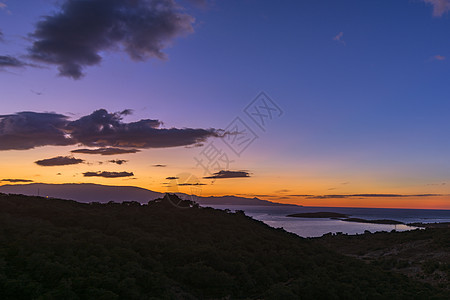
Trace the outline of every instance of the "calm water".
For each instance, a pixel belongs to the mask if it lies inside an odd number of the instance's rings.
[[[211,205],[211,207],[220,209],[243,210],[246,214],[271,226],[277,228],[282,227],[287,231],[291,232],[303,237],[317,237],[330,232],[334,233],[339,232],[350,234],[360,234],[367,230],[372,232],[381,231],[389,231],[393,230],[402,231],[416,229],[416,227],[401,225],[370,224],[349,222],[324,218],[317,219],[309,218],[299,218],[285,217],[289,214],[308,212],[336,212],[345,214],[350,216],[369,220],[382,219],[387,219],[400,221],[406,223],[423,222],[421,223],[450,222],[450,210],[398,209],[362,208],[310,207],[293,207],[275,206],[271,207],[263,206],[241,206]]]

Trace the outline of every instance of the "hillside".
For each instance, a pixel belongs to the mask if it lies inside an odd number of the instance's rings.
[[[181,203],[185,209],[177,208],[163,198],[144,205],[134,202],[118,204],[84,204],[71,201],[14,195],[0,195],[0,299],[155,299],[381,299],[420,299],[427,298],[444,299],[449,296],[440,289],[382,269],[334,252],[314,242],[266,225],[245,216],[243,212],[231,213],[225,211],[198,207],[187,201]]]
[[[313,240],[342,254],[355,257],[372,265],[382,267],[383,269],[406,275],[413,279],[432,284],[438,287],[444,288],[450,291],[450,229],[447,227],[431,227],[426,229],[401,232],[386,232],[368,233],[361,235],[329,235]]]

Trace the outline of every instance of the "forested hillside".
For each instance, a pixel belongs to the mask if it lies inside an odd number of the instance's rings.
[[[387,272],[379,266],[367,264],[359,260],[336,253],[312,240],[300,238],[281,229],[274,229],[239,212],[235,213],[199,207],[190,202],[180,202],[181,208],[177,208],[163,198],[145,205],[131,202],[120,204],[83,204],[71,201],[16,195],[0,195],[0,299],[7,299],[368,299],[444,299],[449,296],[442,289],[410,279],[403,275]]]

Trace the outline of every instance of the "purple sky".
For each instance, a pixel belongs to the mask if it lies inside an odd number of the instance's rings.
[[[200,1],[158,1],[94,0],[88,1],[0,0],[0,76],[2,105],[0,131],[0,164],[5,177],[32,180],[38,182],[94,182],[107,184],[136,185],[159,191],[167,189],[167,178],[184,173],[194,174],[203,185],[201,189],[203,194],[233,194],[264,195],[274,200],[293,202],[311,201],[297,195],[393,193],[398,194],[437,194],[445,196],[419,197],[410,207],[449,207],[450,162],[449,117],[450,0],[350,1]],[[67,122],[57,128],[72,140],[64,146],[55,146],[54,136],[42,138],[28,131],[27,142],[35,144],[22,151],[12,146],[25,128],[18,117],[24,112],[64,114]],[[258,136],[239,156],[211,131],[226,128],[237,116]],[[263,90],[282,111],[271,119],[262,129],[243,111]],[[93,127],[84,127],[86,122],[72,123],[105,108],[109,116],[131,108],[132,114],[118,114],[114,136],[91,136]],[[195,160],[211,141],[234,161],[226,168],[212,168],[206,176]],[[138,148],[138,153],[106,156],[70,152],[79,148],[93,149],[97,146]],[[36,164],[35,161],[72,156],[82,163],[47,167]],[[247,176],[234,178],[204,179],[221,171],[246,172]],[[114,177],[83,176],[88,172],[115,172],[134,176]],[[365,205],[362,201],[353,203],[333,202],[308,202],[308,204]],[[369,206],[389,206],[385,202],[371,198]],[[152,123],[139,120],[158,120],[158,126],[151,130]],[[109,161],[116,159],[128,160],[120,165]],[[397,206],[409,206],[405,203],[395,202]],[[48,118],[37,121],[45,125]],[[167,167],[151,167],[162,163]]]

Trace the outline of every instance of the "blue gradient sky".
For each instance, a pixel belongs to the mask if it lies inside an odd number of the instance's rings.
[[[441,15],[433,12],[433,4],[440,1],[308,1],[216,1],[204,9],[180,2],[196,20],[194,33],[177,39],[165,52],[168,56],[166,62],[154,59],[139,63],[131,61],[124,53],[103,53],[102,65],[85,68],[86,75],[81,81],[59,77],[55,67],[35,68],[3,68],[0,72],[1,115],[23,111],[56,112],[79,118],[101,108],[114,112],[129,108],[134,110],[134,115],[124,117],[127,122],[145,118],[160,119],[167,127],[224,128],[237,116],[243,116],[243,108],[261,91],[266,91],[285,113],[269,125],[265,133],[254,129],[260,137],[233,164],[232,169],[250,171],[253,175],[249,178],[219,180],[203,188],[204,194],[263,194],[276,201],[277,190],[286,189],[291,194],[333,194],[378,193],[419,194],[425,193],[449,194],[450,178],[450,100],[450,16],[444,9]],[[136,180],[97,181],[106,184],[131,184],[162,191],[163,178],[186,171],[202,175],[191,158],[202,149],[183,148],[147,150],[132,157],[125,169],[136,172]],[[0,10],[0,27],[4,35],[4,42],[0,44],[0,55],[24,55],[30,45],[26,38],[40,17],[55,12],[54,1],[39,0],[3,1],[7,6]],[[31,172],[21,171],[13,175],[44,182],[87,181],[80,177],[72,169],[60,180],[50,172],[32,164],[35,159],[44,158],[50,153],[61,156],[73,148],[46,147],[27,151],[7,151],[0,153],[4,160],[29,158]],[[386,201],[375,199],[351,203],[314,201],[287,196],[282,201],[314,205],[389,206]],[[413,202],[410,207],[428,207],[431,200],[424,197]],[[434,207],[450,207],[450,198],[444,195]],[[171,167],[163,170],[146,168],[153,163],[165,163]],[[408,207],[407,202],[390,206]],[[341,39],[334,38],[342,32]]]

